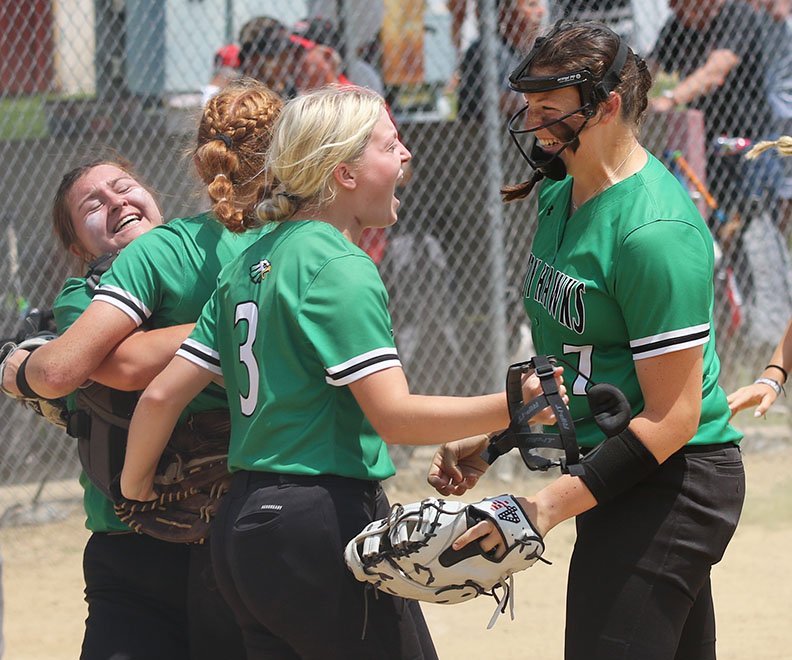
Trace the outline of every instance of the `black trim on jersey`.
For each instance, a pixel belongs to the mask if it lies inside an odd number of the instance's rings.
[[[375,356],[352,366],[338,373],[331,374],[325,369],[326,377],[334,381],[338,381],[372,365],[387,361],[398,360],[398,353],[395,351],[391,353]]]
[[[180,347],[180,351],[181,350],[197,357],[206,362],[219,368],[221,366],[219,358],[216,358],[198,350],[191,346],[183,343]]]
[[[678,337],[669,338],[661,341],[655,342],[637,347],[631,349],[634,356],[640,355],[647,352],[656,350],[705,338],[709,336],[711,328],[707,327],[706,329],[698,332]]]
[[[141,320],[145,320],[149,318],[149,316],[144,309],[136,305],[128,298],[112,290],[100,287],[96,291],[94,297],[100,297],[102,296],[112,298],[120,302],[133,311]]]

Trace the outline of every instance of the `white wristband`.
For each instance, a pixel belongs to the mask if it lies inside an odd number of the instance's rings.
[[[770,386],[775,392],[778,397],[781,393],[782,389],[780,383],[773,379],[766,377],[760,377],[754,381],[754,384],[764,384]]]

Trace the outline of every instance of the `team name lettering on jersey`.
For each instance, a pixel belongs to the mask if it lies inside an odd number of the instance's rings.
[[[523,294],[525,298],[531,297],[543,307],[559,323],[578,334],[582,334],[585,329],[585,304],[584,295],[586,291],[585,283],[558,270],[551,265],[544,262],[531,253],[529,259]]]

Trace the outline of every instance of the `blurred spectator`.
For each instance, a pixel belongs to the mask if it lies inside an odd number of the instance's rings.
[[[739,157],[725,157],[719,154],[715,141],[719,136],[744,137],[754,140],[772,136],[774,128],[773,112],[766,94],[767,71],[774,51],[774,45],[766,41],[772,19],[748,5],[730,0],[670,0],[672,14],[661,31],[650,59],[654,67],[670,73],[678,73],[680,80],[677,85],[651,101],[654,111],[668,111],[681,104],[701,110],[704,116],[707,142],[707,175],[720,202],[737,201],[768,187],[774,191],[778,184],[778,162],[746,161]]]
[[[338,71],[343,73],[348,81],[360,86],[366,87],[384,95],[384,87],[382,77],[373,66],[361,58],[358,52],[350,53],[347,59],[349,64],[345,67],[340,56],[344,49],[345,43],[342,36],[333,21],[323,16],[313,16],[297,22],[295,26],[295,34],[299,37],[313,43],[323,45],[333,49],[338,56]]]
[[[635,20],[632,0],[555,0],[551,4],[553,21],[563,17],[580,21],[597,21],[605,24],[630,44],[634,43],[635,29]]]
[[[298,89],[298,80],[305,49],[290,38],[290,31],[279,21],[271,17],[261,16],[250,20],[241,27],[239,40],[241,45],[239,53],[240,67],[243,75],[255,78],[262,82],[285,99],[296,96]]]
[[[532,44],[546,11],[543,0],[496,0],[498,39],[495,45],[497,60],[498,81],[501,88],[499,103],[501,114],[509,116],[521,108],[524,103],[522,96],[510,90],[507,85],[508,75],[520,62]],[[481,36],[468,47],[462,62],[458,92],[459,104],[458,117],[465,120],[481,119],[483,115],[483,57],[484,47]]]
[[[790,17],[790,13],[792,9],[792,0],[749,0],[749,4],[757,9],[765,11],[775,22],[781,22],[785,21]]]
[[[762,7],[773,19],[765,40],[772,45],[773,53],[766,75],[767,95],[774,117],[774,136],[785,135],[792,135],[792,22],[790,18],[791,0],[754,0],[753,4]],[[781,161],[782,172],[782,180],[778,190],[779,205],[778,212],[778,225],[787,244],[792,240],[792,159],[786,158]]]
[[[234,44],[229,44],[222,47],[215,53],[213,71],[209,83],[202,88],[202,105],[205,105],[209,98],[213,96],[232,81],[240,76],[239,68],[240,64],[239,57],[239,47]]]

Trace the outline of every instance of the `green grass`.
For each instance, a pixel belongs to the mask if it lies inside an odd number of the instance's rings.
[[[45,97],[40,95],[26,97],[0,98],[0,140],[25,139],[47,137],[48,133],[47,128],[46,115],[43,104]]]

